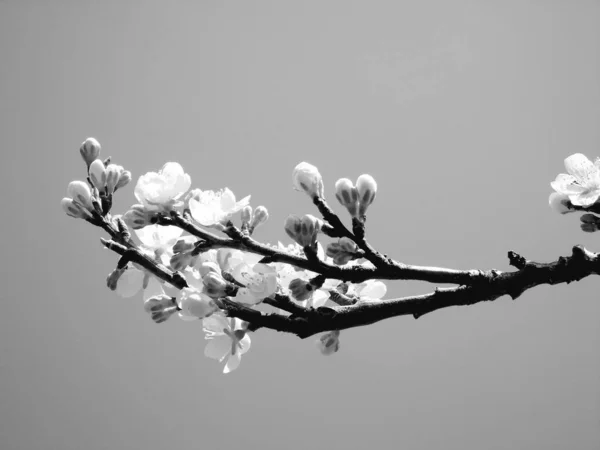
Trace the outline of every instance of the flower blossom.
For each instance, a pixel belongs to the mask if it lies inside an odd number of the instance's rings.
[[[138,201],[149,211],[157,211],[168,210],[180,204],[179,200],[184,193],[188,190],[191,184],[191,180],[189,175],[185,173],[181,165],[174,162],[167,162],[159,172],[149,172],[139,178],[135,188],[134,193]]]
[[[189,207],[191,215],[199,224],[207,227],[214,226],[223,225],[230,219],[232,215],[243,209],[249,203],[250,195],[237,202],[234,194],[230,189],[226,188],[217,192],[211,191],[202,191],[198,189],[193,190],[190,194],[189,203]]]
[[[572,155],[565,159],[564,163],[568,174],[560,173],[551,184],[552,188],[560,194],[567,195],[572,204],[578,206],[589,206],[595,203],[600,196],[600,159],[593,163],[583,154],[578,153]]]
[[[159,263],[167,266],[173,254],[172,248],[184,230],[174,226],[151,225],[141,229],[133,230],[141,242],[140,251]],[[160,288],[160,282],[148,272],[142,268],[134,264],[129,264],[124,272],[120,277],[116,286],[116,293],[125,298],[131,297],[137,293],[140,289],[144,289],[144,299],[163,293],[161,289],[156,288],[156,282]],[[151,279],[154,286],[148,290]]]
[[[238,289],[238,291],[234,299],[242,303],[253,305],[259,303],[266,298],[274,294],[277,290],[277,274],[274,268],[265,264],[259,263],[252,265],[245,263],[241,263],[235,267],[232,274],[235,280],[245,286]]]
[[[205,333],[205,339],[210,340],[207,344],[204,352],[207,357],[218,360],[220,362],[227,360],[222,373],[228,373],[236,369],[239,365],[241,361],[241,356],[249,350],[251,344],[251,340],[246,330],[246,324],[238,318],[227,318],[219,314],[214,314],[203,320],[203,329]]]

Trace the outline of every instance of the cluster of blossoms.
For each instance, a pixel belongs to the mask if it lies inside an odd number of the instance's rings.
[[[584,154],[577,153],[566,158],[564,162],[567,174],[562,173],[557,176],[555,181],[551,182],[551,187],[556,191],[549,196],[549,204],[553,210],[561,214],[565,214],[578,211],[586,211],[599,212],[598,203],[600,196],[600,158],[592,162]],[[581,215],[581,230],[588,232],[594,232],[600,229],[600,217],[589,213]]]
[[[62,207],[69,216],[83,219],[108,231],[114,240],[103,241],[108,248],[118,248],[121,256],[133,251],[139,258],[134,261],[123,256],[116,268],[107,276],[107,287],[123,297],[132,297],[141,291],[145,310],[157,324],[176,316],[185,321],[201,320],[207,341],[205,356],[225,362],[224,373],[238,368],[242,356],[250,347],[250,324],[227,314],[227,301],[249,308],[267,304],[282,314],[290,314],[276,307],[276,296],[285,296],[298,307],[313,309],[335,304],[379,301],[386,294],[386,285],[380,281],[370,280],[355,284],[325,277],[318,272],[318,265],[374,267],[363,258],[364,252],[350,236],[340,237],[323,247],[320,240],[328,224],[312,215],[297,216],[291,215],[285,220],[284,230],[294,243],[287,245],[265,246],[270,252],[250,252],[245,247],[219,246],[210,241],[214,231],[230,236],[234,233],[249,239],[253,232],[270,218],[265,206],[251,207],[249,195],[238,201],[228,187],[218,191],[191,189],[191,178],[178,163],[168,162],[157,172],[150,172],[139,177],[134,189],[136,201],[123,215],[111,215],[112,196],[131,180],[131,173],[120,166],[99,159],[100,145],[94,138],[88,138],[79,149],[87,168],[87,181],[72,181],[67,188],[68,196],[62,200]],[[357,223],[364,223],[367,209],[375,199],[377,184],[371,175],[360,175],[355,184],[346,177],[335,182],[335,197]],[[293,171],[293,188],[304,192],[315,202],[324,198],[324,186],[322,178],[316,167],[303,161]],[[318,347],[325,356],[334,353],[339,349],[340,330],[331,330],[317,340]],[[314,271],[266,257],[274,253],[318,262]],[[179,276],[182,282],[179,289],[165,273]],[[181,217],[189,227],[170,221],[174,217]],[[239,214],[240,227],[235,227],[233,220]]]

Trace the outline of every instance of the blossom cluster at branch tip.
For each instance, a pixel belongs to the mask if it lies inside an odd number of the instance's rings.
[[[564,162],[567,174],[562,173],[557,176],[555,181],[551,182],[551,187],[558,193],[567,196],[572,205],[585,207],[593,205],[597,201],[600,196],[600,161],[598,158],[594,163],[583,154],[577,153],[566,158]],[[550,202],[551,206],[559,200],[551,197]],[[561,214],[563,209],[558,209]]]
[[[324,186],[321,174],[316,167],[306,162],[300,162],[295,168],[292,175],[293,185],[294,189],[305,192],[312,200],[316,197],[320,198],[324,198]]]
[[[121,166],[114,164],[110,164],[106,165],[102,160],[96,158],[89,167],[89,176],[92,183],[101,194],[102,195],[111,195],[118,189],[123,187],[128,184],[131,179],[131,172],[127,171]]]
[[[122,215],[111,215],[112,195],[131,181],[131,173],[108,159],[100,159],[101,146],[95,138],[88,138],[80,145],[80,154],[86,165],[87,181],[72,181],[60,205],[69,216],[84,219],[108,232],[112,239],[103,239],[104,246],[123,256],[106,278],[107,288],[128,299],[141,291],[145,310],[157,324],[176,316],[185,321],[202,321],[207,341],[205,355],[225,363],[224,373],[234,371],[250,347],[249,324],[235,317],[235,303],[240,311],[248,311],[265,302],[253,312],[262,316],[264,308],[282,308],[280,314],[285,315],[304,310],[317,310],[327,303],[343,305],[376,300],[385,293],[385,285],[365,282],[356,284],[328,278],[317,269],[301,268],[290,262],[284,263],[281,255],[264,250],[268,245],[257,243],[250,237],[255,229],[269,220],[269,212],[265,206],[250,207],[250,195],[238,201],[228,187],[217,191],[191,189],[191,179],[179,163],[169,162],[156,172],[148,172],[138,178],[134,191],[137,202]],[[317,238],[325,223],[313,215],[287,217],[284,228],[295,244],[270,246],[278,251],[296,257],[304,255],[303,261],[319,260],[331,268],[331,264],[367,267],[371,262],[358,260],[365,254],[352,240],[345,237],[327,246],[327,255]],[[370,175],[361,175],[355,184],[344,178],[336,183],[336,196],[359,220],[375,197],[377,185]],[[323,179],[316,166],[303,162],[295,167],[292,178],[295,189],[305,192],[321,208],[319,200],[324,197]],[[317,344],[323,354],[334,354],[339,348],[339,330],[322,335]],[[195,225],[223,230],[227,237],[218,238]],[[232,219],[238,211],[241,216],[241,235],[234,227]],[[215,248],[221,241],[225,246]]]

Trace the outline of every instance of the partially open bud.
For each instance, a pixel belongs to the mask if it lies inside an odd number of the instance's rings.
[[[242,228],[244,229],[248,227],[252,218],[252,207],[248,205],[241,209],[241,220]]]
[[[226,282],[220,274],[213,272],[208,272],[202,279],[205,289],[206,294],[213,298],[219,298],[228,295],[232,294],[230,283]]]
[[[327,356],[332,354],[338,351],[340,346],[339,335],[340,337],[340,330],[335,330],[324,334],[316,342],[318,347],[322,354]]]
[[[123,167],[115,164],[110,164],[106,169],[106,189],[108,196],[114,193],[122,172],[124,171]]]
[[[90,211],[95,211],[92,200],[92,195],[91,190],[87,183],[80,181],[72,181],[68,186],[67,191],[68,195],[77,203],[82,207]]]
[[[92,138],[88,138],[81,144],[80,149],[80,153],[87,166],[89,167],[93,161],[97,159],[100,153],[101,147],[99,143],[96,139]]]
[[[117,287],[118,282],[120,278],[123,274],[127,268],[128,267],[124,267],[120,269],[118,268],[114,270],[108,275],[107,280],[107,286],[110,290],[115,291]]]
[[[549,204],[552,209],[557,212],[561,214],[566,214],[574,211],[571,204],[568,196],[566,195],[555,192],[550,195],[549,200]]]
[[[99,191],[103,193],[106,185],[106,168],[104,164],[100,159],[95,159],[89,167],[89,176],[92,183]]]
[[[321,175],[316,167],[306,162],[302,162],[296,166],[293,172],[293,185],[296,190],[303,191],[312,198],[324,196],[324,187]]]
[[[197,260],[197,256],[194,256],[191,251],[187,251],[189,252],[184,252],[176,253],[172,256],[170,260],[170,264],[171,268],[175,271],[183,271],[187,267],[193,265],[196,260]]]
[[[199,318],[203,318],[208,316],[215,312],[218,308],[212,299],[207,295],[190,288],[186,288],[182,290],[181,309],[188,315],[194,316]]]
[[[258,206],[255,210],[249,227],[251,232],[256,228],[267,221],[269,216],[268,213],[267,208],[263,206]]]
[[[174,298],[163,294],[148,299],[145,301],[144,306],[145,311],[151,314],[151,319],[157,323],[162,323],[172,316],[177,310],[177,306]]]
[[[335,185],[336,197],[340,204],[346,208],[352,217],[357,217],[358,211],[358,191],[352,182],[352,181],[346,178],[342,178],[337,181]]]
[[[70,198],[62,198],[61,205],[66,214],[74,218],[91,219],[92,217],[91,213],[86,209],[81,206]]]
[[[215,274],[221,275],[221,270],[218,264],[214,262],[210,261],[206,261],[201,264],[198,268],[201,277],[204,278],[207,274],[212,273],[217,273]]]
[[[307,281],[300,279],[295,279],[290,282],[288,287],[290,291],[293,298],[299,301],[304,301],[309,299],[312,295],[314,290],[312,285]]]
[[[338,265],[343,265],[356,258],[358,248],[356,244],[350,239],[346,237],[341,237],[338,242],[334,242],[329,244],[326,249],[326,255],[332,258],[334,263]]]
[[[120,175],[117,183],[115,187],[115,191],[125,186],[131,181],[132,177],[131,172],[127,170],[123,170]]]
[[[358,213],[359,217],[364,216],[368,207],[374,200],[376,195],[377,189],[377,185],[373,177],[367,174],[362,174],[364,175],[359,176],[356,183],[356,187],[358,191],[359,210]]]
[[[284,228],[287,234],[302,247],[313,246],[316,242],[317,234],[320,228],[320,220],[311,215],[306,215],[301,218],[293,215],[289,215],[285,222]]]
[[[176,253],[181,253],[191,251],[194,249],[195,245],[195,238],[190,239],[190,236],[184,236],[184,237],[178,240],[173,247],[173,252]]]
[[[122,218],[128,226],[134,229],[140,229],[145,227],[151,224],[152,215],[151,212],[147,211],[144,206],[139,204],[134,204],[122,217]]]

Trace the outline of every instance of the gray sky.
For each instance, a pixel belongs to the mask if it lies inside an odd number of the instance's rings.
[[[568,286],[538,287],[514,302],[504,297],[492,303],[440,311],[419,319],[401,318],[341,333],[341,352],[325,359],[313,343],[263,330],[252,336],[253,344],[237,372],[224,377],[219,364],[203,356],[204,340],[200,324],[174,320],[156,326],[143,310],[141,298],[121,299],[105,288],[105,279],[117,260],[98,243],[101,231],[65,216],[59,206],[69,181],[85,176],[77,147],[89,135],[100,140],[104,152],[137,176],[178,160],[192,177],[192,186],[207,189],[230,188],[240,197],[252,193],[252,205],[266,204],[272,220],[255,234],[259,240],[288,242],[281,225],[288,214],[314,213],[308,199],[291,189],[291,170],[303,159],[320,167],[330,200],[336,179],[371,173],[379,184],[378,198],[369,211],[368,236],[374,246],[405,263],[453,267],[509,270],[506,254],[511,249],[537,261],[553,261],[577,243],[598,251],[597,236],[579,232],[577,216],[559,216],[548,209],[549,182],[563,169],[562,160],[574,152],[600,156],[600,3],[593,1],[446,2],[362,1],[34,2],[0,1],[0,147],[2,154],[3,255],[0,327],[0,447],[7,450],[134,449],[194,448],[331,449],[397,448],[410,449],[596,449],[600,447],[600,305],[595,277]],[[388,283],[390,297],[429,292],[433,286],[414,283]],[[133,183],[117,197],[115,211],[123,212],[134,202]]]

